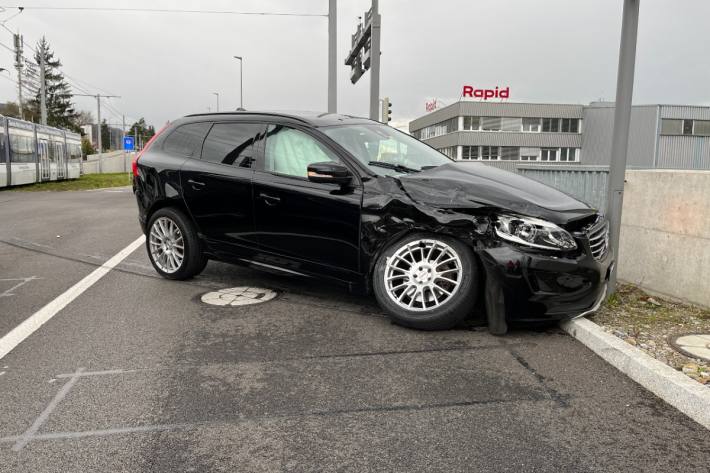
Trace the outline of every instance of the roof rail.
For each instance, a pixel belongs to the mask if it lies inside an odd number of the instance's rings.
[[[231,111],[229,112],[223,112],[201,113],[189,114],[184,117],[216,116],[215,115],[221,116],[236,115],[258,115],[278,117],[285,117],[293,119],[308,124],[309,122],[307,119],[296,115],[286,113],[270,112],[246,111]]]

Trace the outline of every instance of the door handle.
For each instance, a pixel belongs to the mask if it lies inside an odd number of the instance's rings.
[[[274,206],[280,203],[281,199],[278,197],[269,195],[264,193],[260,193],[259,196],[268,206]]]
[[[188,179],[187,183],[191,184],[192,188],[195,190],[199,190],[205,186],[205,183],[203,182],[195,181],[191,179]]]

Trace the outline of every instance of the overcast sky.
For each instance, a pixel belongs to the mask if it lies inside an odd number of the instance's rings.
[[[82,81],[82,87],[95,94],[97,87],[122,97],[108,101],[130,121],[142,116],[157,126],[182,115],[216,109],[214,92],[220,92],[220,109],[235,109],[239,102],[239,66],[233,55],[244,56],[244,102],[246,109],[282,109],[325,110],[327,105],[327,19],[323,17],[265,17],[226,15],[147,13],[123,13],[27,10],[7,23],[8,28],[22,32],[26,43],[34,44],[44,33],[69,75]],[[435,97],[448,104],[458,99],[464,84],[480,87],[510,86],[510,101],[584,103],[601,98],[614,100],[622,6],[622,0],[380,0],[382,23],[382,66],[381,95],[391,97],[395,121],[402,122],[425,114],[424,102]],[[710,0],[641,0],[634,103],[710,104]],[[328,0],[211,0],[195,1],[141,0],[48,0],[7,2],[0,0],[0,5],[48,6],[87,6],[290,12],[327,14]],[[371,0],[338,0],[338,111],[363,116],[368,115],[369,73],[353,86],[349,81],[349,68],[343,65],[357,17],[368,8]],[[17,101],[17,89],[10,80],[0,80],[0,101]],[[12,52],[0,47],[0,66],[14,72]],[[75,97],[76,108],[95,111],[95,99]],[[0,43],[12,47],[12,34],[0,29]],[[111,122],[121,121],[117,113],[103,109]],[[0,18],[5,19],[17,11],[8,9]]]

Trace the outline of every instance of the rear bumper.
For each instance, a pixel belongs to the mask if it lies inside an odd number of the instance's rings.
[[[484,249],[478,251],[486,271],[486,283],[502,293],[503,304],[498,304],[499,317],[504,317],[507,322],[525,322],[558,321],[587,315],[597,310],[604,299],[614,257],[609,252],[599,261],[587,254],[572,258],[566,258],[537,253],[532,253],[507,245]]]

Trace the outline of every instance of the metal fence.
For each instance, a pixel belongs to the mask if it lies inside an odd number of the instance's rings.
[[[578,165],[572,166],[518,165],[517,172],[527,177],[551,186],[575,197],[580,200],[589,204],[596,208],[605,212],[607,195],[607,182],[609,170],[608,166],[592,166]]]
[[[560,190],[605,212],[606,207],[608,166],[596,166],[573,164],[566,165],[562,164],[532,164],[510,161],[494,161],[490,162],[476,161],[508,171],[515,172]]]

